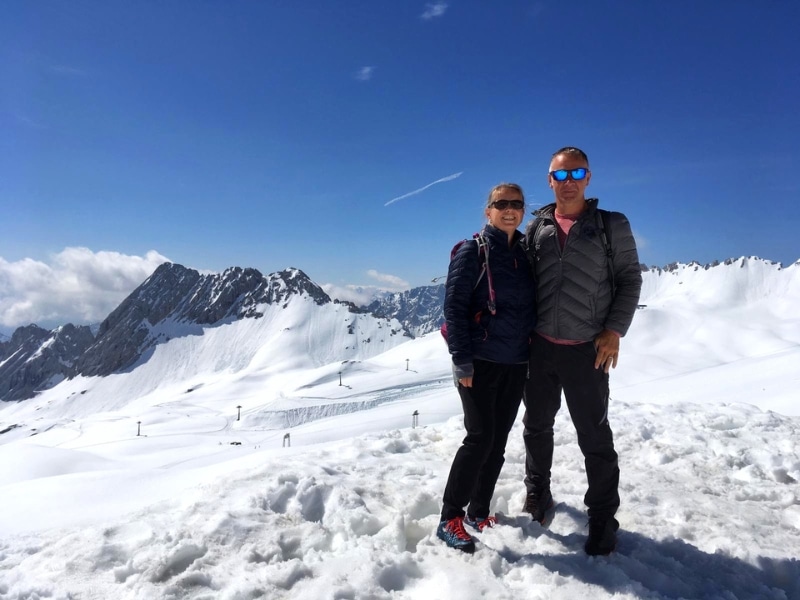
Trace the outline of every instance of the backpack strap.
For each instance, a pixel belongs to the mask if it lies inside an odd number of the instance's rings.
[[[483,255],[483,266],[477,282],[479,282],[485,272],[486,273],[489,292],[489,299],[486,306],[492,315],[496,314],[496,299],[491,272],[489,265],[489,244],[482,232],[473,235],[477,243],[479,256]]]
[[[489,299],[487,302],[487,307],[491,314],[496,314],[496,299],[491,272],[489,265],[489,244],[482,232],[473,234],[473,238],[476,242],[479,258],[483,259],[480,272],[473,289],[477,288],[485,273],[487,275],[487,279],[489,290]],[[455,245],[451,252],[451,260],[458,250],[467,240],[462,240]],[[435,283],[442,277],[435,277],[431,282]]]
[[[615,282],[613,260],[613,254],[611,242],[611,229],[609,226],[609,215],[608,211],[600,209],[596,209],[597,217],[601,239],[603,243],[606,255],[612,292],[612,297],[616,292]]]

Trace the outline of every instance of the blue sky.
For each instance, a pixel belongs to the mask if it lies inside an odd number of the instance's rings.
[[[482,205],[489,189],[501,180],[521,183],[531,205],[551,202],[545,174],[553,150],[574,144],[588,152],[594,177],[588,190],[605,207],[627,213],[639,240],[641,261],[653,265],[754,255],[788,264],[800,258],[800,185],[793,172],[800,158],[800,78],[799,3],[788,0],[675,1],[579,0],[571,2],[456,0],[448,2],[352,0],[326,1],[9,2],[0,21],[0,262],[19,266],[27,259],[49,263],[68,247],[143,258],[149,250],[189,267],[219,271],[229,266],[255,267],[266,273],[294,265],[320,284],[417,286],[445,273],[450,246],[482,227]]]

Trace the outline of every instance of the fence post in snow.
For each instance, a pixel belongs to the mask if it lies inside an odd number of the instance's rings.
[[[283,442],[282,447],[286,447],[291,445],[290,442],[290,434],[288,433],[286,433],[283,438]]]
[[[418,424],[418,418],[419,414],[418,410],[415,410],[412,414],[412,429],[416,428]]]
[[[137,421],[137,437],[140,436],[140,431],[141,421]]]
[[[409,369],[409,360],[411,360],[407,358],[406,361],[406,371],[410,370]]]
[[[237,405],[237,421],[241,420],[240,419],[241,409],[242,408],[241,405]]]
[[[341,375],[342,377],[342,372],[340,371],[338,372],[339,378],[339,386],[342,386],[342,380]]]

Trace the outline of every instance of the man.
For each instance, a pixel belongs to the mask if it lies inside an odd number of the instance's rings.
[[[607,417],[609,396],[608,371],[617,365],[621,337],[627,333],[638,303],[642,281],[636,246],[628,220],[622,213],[597,210],[598,199],[586,199],[584,194],[591,180],[588,157],[581,149],[566,146],[552,156],[548,177],[556,201],[535,212],[536,219],[529,224],[526,233],[528,252],[537,282],[537,333],[531,343],[529,378],[525,390],[524,440],[526,448],[526,501],[524,510],[542,524],[553,503],[550,482],[554,445],[553,427],[563,391],[585,460],[588,488],[584,501],[588,508],[589,532],[584,550],[590,555],[607,555],[616,547],[619,471],[613,436]],[[610,257],[606,250],[606,241],[610,246]]]

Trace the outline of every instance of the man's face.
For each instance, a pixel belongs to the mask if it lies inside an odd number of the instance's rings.
[[[577,155],[564,153],[554,157],[550,164],[549,173],[554,171],[563,170],[569,171],[580,168],[583,168],[587,170],[585,178],[576,181],[570,174],[564,181],[557,181],[552,175],[548,174],[549,185],[553,190],[557,204],[574,205],[581,203],[585,200],[584,192],[589,183],[592,174],[588,170],[588,166],[587,162]]]

